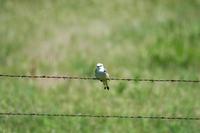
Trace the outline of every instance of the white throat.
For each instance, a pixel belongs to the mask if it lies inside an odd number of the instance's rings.
[[[103,66],[99,67],[97,67],[97,70],[100,71],[104,71],[105,70]]]

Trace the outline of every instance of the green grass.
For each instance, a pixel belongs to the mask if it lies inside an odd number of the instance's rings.
[[[55,1],[40,0],[32,1],[24,0],[20,2],[16,0],[12,1],[0,0],[0,73],[12,74],[61,75],[86,76],[93,76],[96,63],[100,62],[104,63],[112,77],[148,78],[161,79],[200,79],[200,42],[200,19],[199,15],[200,9],[200,0],[189,0],[185,1],[179,0],[170,0],[166,1],[156,0],[151,0],[147,1],[141,0],[130,1],[132,0],[96,1],[92,0],[84,1],[79,0]],[[94,81],[41,80],[13,79],[0,78],[0,112],[23,112],[89,114],[104,115],[132,115],[155,116],[200,116],[200,111],[199,84],[176,83],[172,84],[168,83],[149,83],[118,81],[113,81],[109,82],[111,91],[104,91],[100,82]],[[200,130],[199,121],[186,121],[142,120],[110,119],[54,117],[29,117],[25,116],[17,117],[6,117],[0,116],[0,132],[69,132],[133,132],[137,133],[162,132],[173,132],[180,133],[197,132]]]

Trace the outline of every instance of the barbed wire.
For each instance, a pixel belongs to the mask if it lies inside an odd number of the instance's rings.
[[[90,77],[86,77],[70,76],[56,76],[40,75],[18,75],[4,74],[0,74],[0,77],[18,78],[32,78],[37,79],[35,78],[40,79],[56,79],[73,80],[99,80],[98,78]],[[200,83],[200,80],[193,80],[177,79],[147,79],[131,78],[111,78],[107,80],[123,80],[127,81],[144,82],[178,82],[195,83]]]
[[[0,113],[0,116],[31,116],[35,117],[33,116],[44,117],[73,117],[90,118],[104,118],[108,119],[108,118],[112,119],[116,118],[114,119],[152,119],[157,120],[155,119],[160,120],[192,120],[199,121],[200,119],[200,117],[177,117],[161,116],[128,116],[112,115],[99,115],[83,114],[58,114],[42,113],[17,113],[8,112],[4,113]]]
[[[95,118],[107,118],[126,119],[149,119],[166,120],[200,120],[200,117],[177,117],[159,116],[128,116],[110,115],[100,115],[82,114],[59,114],[41,113],[18,113],[7,112],[3,113],[0,113],[0,116],[31,116],[50,117],[76,117]],[[4,74],[0,74],[0,77],[19,78],[30,78],[49,79],[66,79],[73,80],[71,79],[84,80],[99,80],[98,78],[90,77],[84,77],[66,76],[56,76],[38,75],[14,75]],[[111,78],[108,80],[119,80],[136,81],[153,82],[187,82],[196,83],[200,83],[200,80],[183,80],[177,79],[179,80],[169,79],[150,79],[124,78]]]

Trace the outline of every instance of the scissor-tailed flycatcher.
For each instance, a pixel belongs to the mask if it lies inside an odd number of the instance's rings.
[[[95,73],[96,78],[98,78],[102,83],[103,81],[104,89],[105,89],[109,90],[109,86],[108,85],[107,80],[109,80],[109,75],[104,67],[102,63],[97,63]]]

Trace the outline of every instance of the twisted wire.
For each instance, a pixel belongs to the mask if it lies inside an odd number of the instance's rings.
[[[98,78],[92,77],[86,77],[70,76],[56,76],[40,75],[16,75],[4,74],[0,74],[0,77],[17,78],[32,78],[37,79],[35,78],[40,79],[56,79],[73,80],[99,80]],[[122,80],[128,81],[143,82],[177,82],[194,83],[200,83],[200,80],[193,80],[177,79],[147,79],[131,78],[111,78],[107,80],[119,80],[117,81]]]
[[[35,117],[33,116],[44,117],[74,117],[91,118],[104,118],[108,119],[108,118],[112,119],[116,118],[114,119],[146,119],[163,120],[194,120],[199,121],[200,119],[200,117],[176,117],[172,116],[174,117],[164,116],[128,116],[112,115],[100,115],[84,114],[58,114],[42,113],[16,113],[8,112],[2,113],[1,111],[0,116],[31,116]]]

